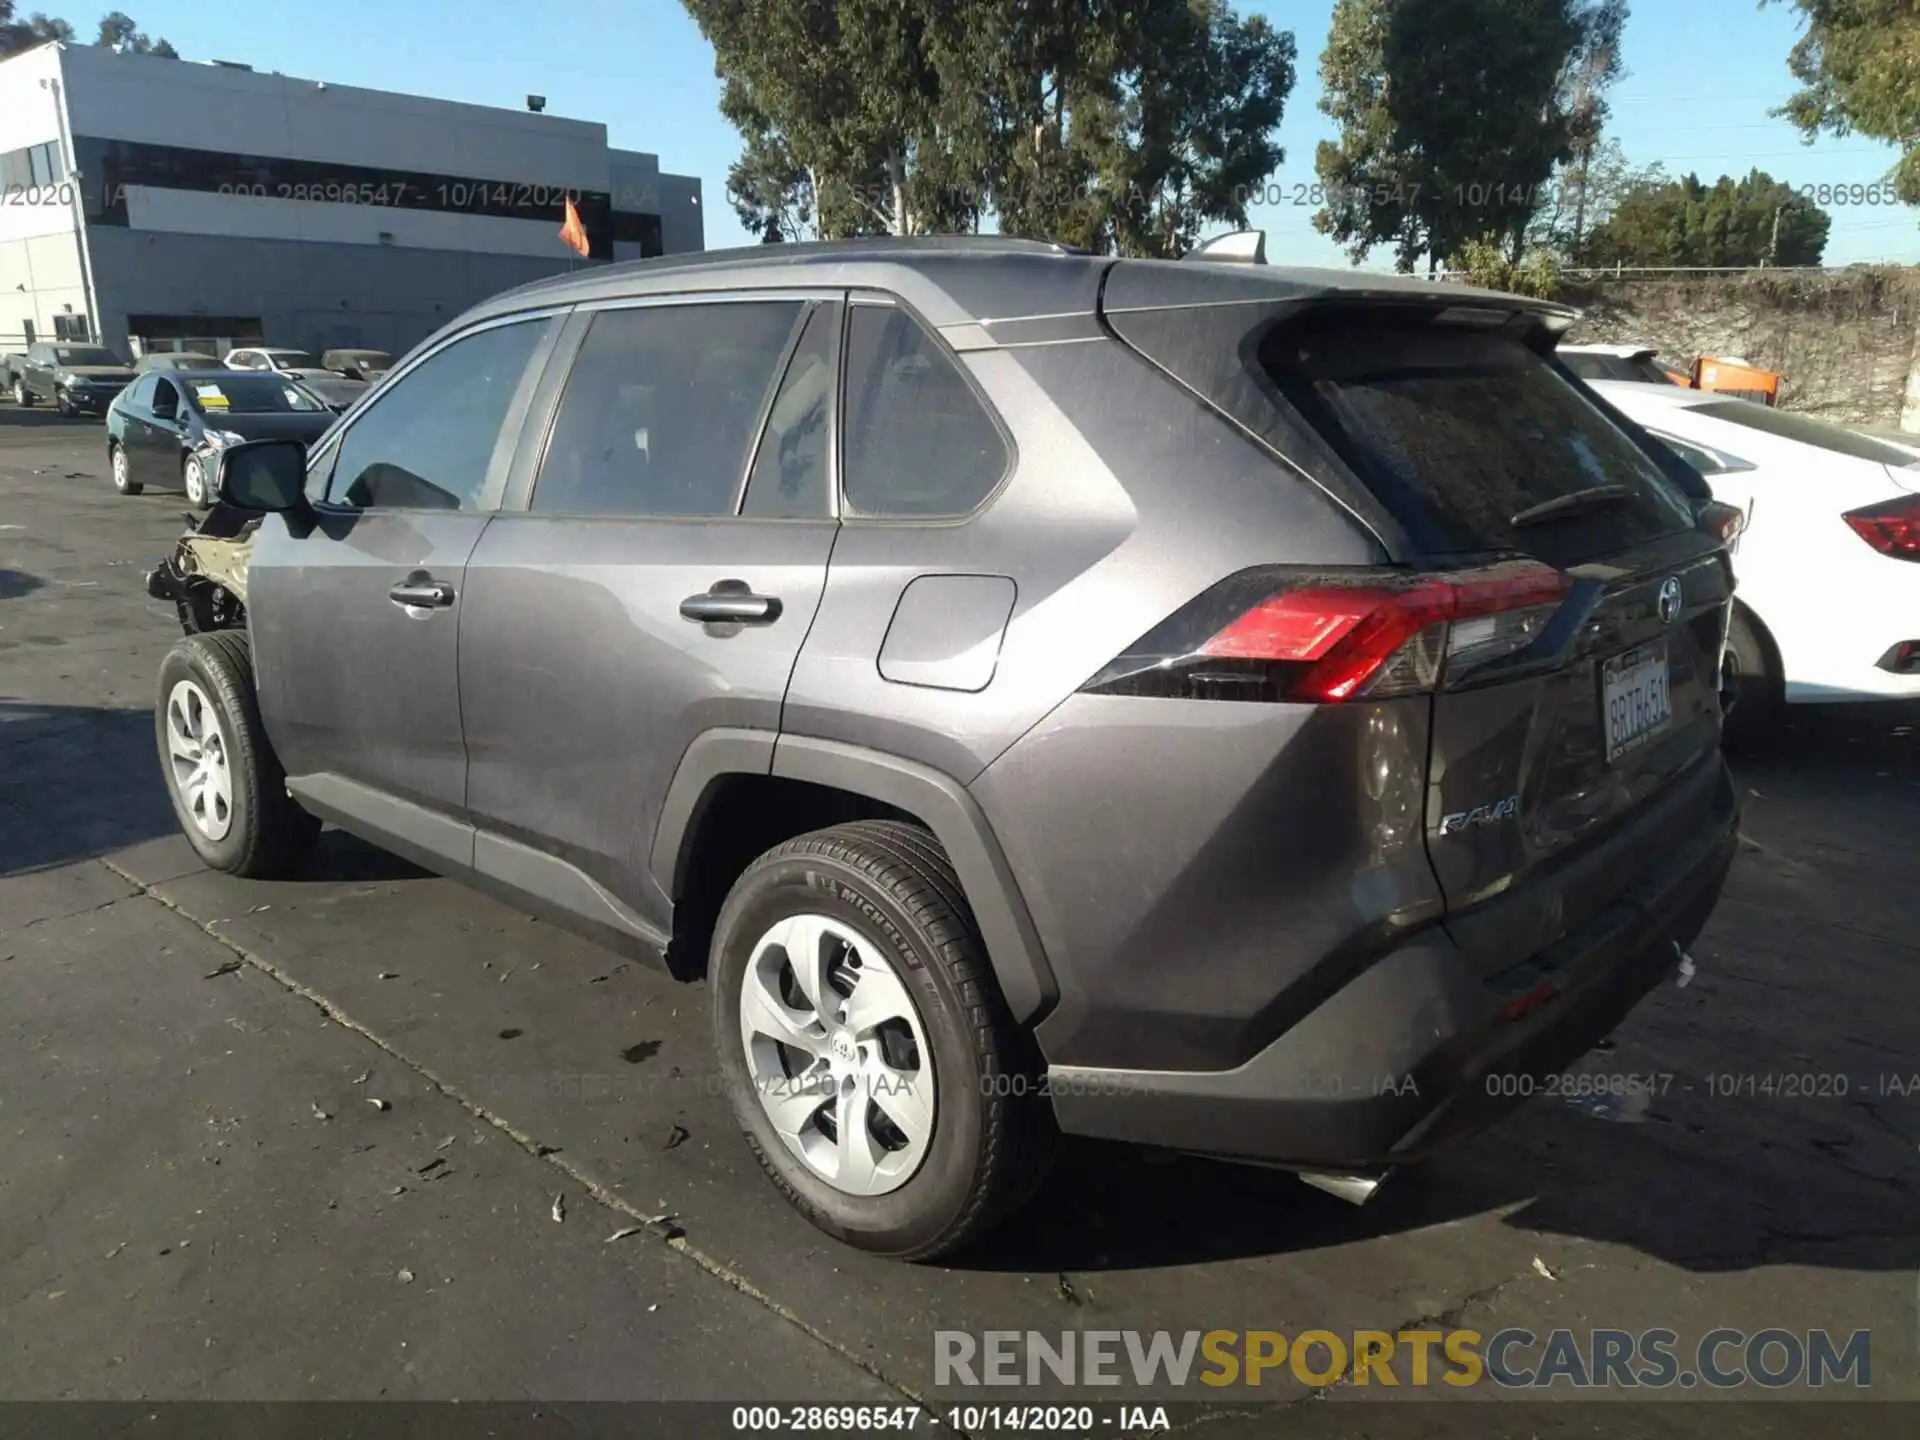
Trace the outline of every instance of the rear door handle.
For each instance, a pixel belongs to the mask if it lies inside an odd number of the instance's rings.
[[[708,592],[687,597],[680,603],[679,612],[685,618],[702,623],[770,624],[778,619],[782,611],[781,601],[776,597],[754,594],[744,581],[722,580],[714,584]]]
[[[447,608],[455,603],[455,591],[451,584],[434,579],[427,571],[417,571],[390,589],[389,598],[395,604],[410,608]]]

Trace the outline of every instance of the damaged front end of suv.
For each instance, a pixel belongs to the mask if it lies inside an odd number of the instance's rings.
[[[186,514],[188,529],[169,554],[147,573],[147,592],[155,598],[173,602],[184,632],[188,635],[245,628],[248,567],[253,539],[262,517],[217,501],[203,516]]]

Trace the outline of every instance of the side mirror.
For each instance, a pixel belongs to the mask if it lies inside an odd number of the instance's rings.
[[[216,489],[221,501],[240,509],[262,512],[284,512],[305,509],[307,447],[297,440],[265,439],[231,445],[219,452]]]

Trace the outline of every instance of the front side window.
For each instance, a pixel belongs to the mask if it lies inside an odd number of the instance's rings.
[[[844,486],[847,514],[865,517],[918,518],[958,517],[970,513],[997,487],[1011,460],[1005,440],[952,357],[908,312],[892,306],[857,305],[848,320]]]
[[[747,301],[661,306],[602,312],[595,316],[572,367],[529,506],[534,513],[612,516],[708,517],[733,514],[751,445],[801,312],[800,302]]]
[[[171,416],[177,413],[179,398],[177,389],[170,380],[156,377],[152,390],[152,408],[156,415]]]
[[[355,508],[480,510],[502,430],[530,362],[550,326],[547,320],[529,320],[477,331],[455,340],[416,366],[354,422],[339,444],[326,494],[329,503]]]

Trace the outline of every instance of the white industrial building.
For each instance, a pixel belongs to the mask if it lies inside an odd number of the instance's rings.
[[[295,79],[219,62],[204,64],[53,42],[0,63],[0,352],[21,350],[33,340],[96,339],[127,355],[158,349],[224,350],[253,342],[311,349],[363,346],[401,352],[474,302],[518,283],[597,262],[703,249],[700,180],[661,172],[656,155],[610,149],[604,124]],[[559,237],[566,198],[573,198],[588,233],[591,255],[583,261]]]

